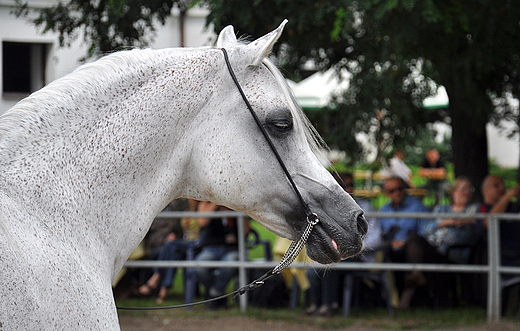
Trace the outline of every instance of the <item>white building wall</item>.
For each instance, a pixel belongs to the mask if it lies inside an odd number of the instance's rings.
[[[500,166],[508,168],[516,168],[519,166],[520,148],[520,143],[518,134],[516,134],[510,138],[507,136],[507,132],[510,132],[515,124],[510,122],[502,121],[501,124],[507,130],[501,130],[491,124],[487,124],[486,128],[488,137],[488,157],[495,160]]]

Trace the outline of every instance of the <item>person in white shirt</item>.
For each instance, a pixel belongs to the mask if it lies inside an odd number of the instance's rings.
[[[404,163],[405,152],[401,150],[397,150],[394,156],[389,162],[389,166],[380,172],[383,176],[388,178],[397,176],[403,179],[409,187],[413,187],[411,179],[412,173],[411,169]]]

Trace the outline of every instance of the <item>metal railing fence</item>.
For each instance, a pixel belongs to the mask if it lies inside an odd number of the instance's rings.
[[[480,213],[474,214],[446,213],[396,213],[366,212],[366,218],[440,219],[444,218],[487,219],[488,265],[450,264],[421,264],[399,263],[366,263],[362,262],[342,263],[335,264],[329,267],[338,270],[378,270],[409,271],[413,270],[472,273],[488,273],[487,318],[489,322],[498,321],[501,316],[501,274],[520,274],[520,267],[507,267],[501,265],[499,233],[499,220],[520,221],[520,215],[514,214],[484,214]],[[254,262],[245,260],[245,236],[238,236],[239,261],[165,261],[130,260],[125,263],[126,268],[170,268],[174,267],[187,268],[201,267],[210,268],[238,268],[238,281],[240,287],[247,285],[247,269],[266,269],[275,267],[278,263],[273,261]],[[196,212],[161,212],[156,219],[166,219],[192,217],[237,217],[239,233],[244,233],[244,220],[249,217],[244,213],[232,211],[204,213]],[[320,267],[318,263],[295,263],[290,267],[306,269]],[[247,311],[247,294],[240,297],[240,307],[243,312]]]

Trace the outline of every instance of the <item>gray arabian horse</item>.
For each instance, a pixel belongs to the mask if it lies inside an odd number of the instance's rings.
[[[119,325],[111,285],[127,258],[145,236],[154,218],[172,199],[183,197],[211,201],[248,214],[278,235],[297,240],[306,227],[306,219],[301,204],[248,110],[230,76],[220,48],[226,47],[233,68],[248,99],[311,210],[319,216],[320,221],[314,228],[307,242],[307,253],[313,259],[324,264],[336,262],[360,252],[367,227],[362,210],[336,182],[316,157],[316,137],[280,73],[266,58],[282,32],[285,21],[276,30],[246,45],[237,41],[232,27],[225,28],[218,37],[217,48],[205,47],[188,49],[136,50],[118,52],[81,67],[29,96],[0,117],[0,325],[2,330],[119,330]]]

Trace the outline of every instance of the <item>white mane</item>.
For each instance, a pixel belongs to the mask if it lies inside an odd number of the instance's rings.
[[[121,90],[134,88],[130,85],[141,85],[151,76],[162,70],[172,70],[172,63],[183,61],[184,57],[177,56],[189,52],[199,51],[206,48],[170,48],[168,49],[154,50],[150,49],[123,51],[108,55],[97,61],[83,65],[61,79],[52,82],[43,89],[35,92],[14,106],[0,117],[0,148],[7,148],[10,141],[16,141],[20,137],[27,136],[25,132],[33,132],[43,130],[48,119],[53,117],[55,121],[59,122],[61,118],[73,116],[84,116],[88,119],[97,110],[85,105],[85,101],[94,96],[102,96],[106,99],[117,97]],[[170,65],[158,65],[159,62],[163,63],[170,62]],[[100,105],[104,99],[96,100]],[[72,116],[69,112],[75,112]]]
[[[263,62],[275,78],[276,82],[280,87],[284,94],[284,96],[290,105],[290,109],[295,120],[300,124],[304,131],[307,141],[310,145],[311,149],[321,162],[327,167],[330,163],[326,155],[328,148],[326,144],[304,113],[301,107],[299,106],[293,93],[280,71],[273,62],[266,57]]]

